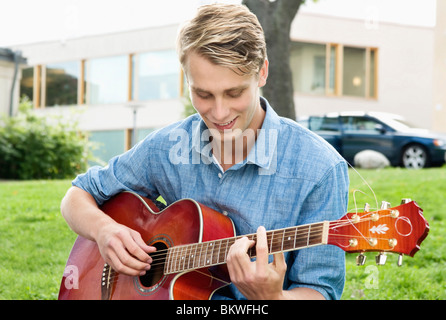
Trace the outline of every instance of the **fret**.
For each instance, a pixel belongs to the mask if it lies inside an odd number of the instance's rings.
[[[178,272],[179,269],[180,259],[179,253],[180,249],[179,247],[176,247],[175,254],[174,262],[175,261],[174,267],[174,271],[177,272]]]
[[[182,270],[184,270],[184,247],[179,247],[178,250],[178,272]]]
[[[169,274],[170,272],[171,252],[171,248],[168,248],[167,253],[167,257],[166,262],[164,268],[164,272],[165,274]]]
[[[205,251],[203,259],[203,266],[206,266],[208,259],[208,252],[209,244],[203,244],[204,248],[205,246]]]
[[[198,267],[202,267],[205,265],[201,263],[203,262],[201,261],[204,261],[203,254],[202,256],[203,250],[203,244],[201,243],[199,244],[200,250],[198,262]]]
[[[205,266],[208,264],[209,258],[208,260],[209,254],[208,256],[208,251],[210,247],[210,244],[208,243],[203,244],[204,248],[205,246],[205,251],[203,261],[203,266]]]
[[[205,263],[205,265],[209,265],[212,264],[212,252],[209,251],[213,251],[213,247],[214,243],[213,242],[209,242],[206,246]]]
[[[296,226],[294,236],[294,243],[293,248],[296,248],[296,244],[297,234],[298,229]]]
[[[308,227],[307,242],[307,247],[309,247],[310,236],[311,226],[310,224]]]
[[[282,251],[284,251],[294,249],[295,238],[296,232],[295,228],[291,228],[287,229],[284,229],[284,233],[282,247]],[[293,231],[294,229],[294,233]]]
[[[222,242],[222,240],[217,241],[219,242],[219,246],[217,255],[215,255],[216,259],[215,263],[218,264],[220,263],[220,254]]]
[[[284,244],[285,238],[285,228],[283,231],[281,245],[281,251],[283,251]]]
[[[226,245],[224,257],[224,262],[228,261],[227,260],[227,257],[229,245],[229,237],[226,242]]]
[[[174,247],[171,253],[171,273],[174,273],[175,272],[176,258],[176,251],[177,249],[178,248]]]
[[[270,246],[269,253],[272,253],[273,252],[272,248],[274,235],[274,231],[272,232],[271,233]]]
[[[193,257],[192,250],[194,246],[192,245],[188,247],[190,248],[189,249],[187,253],[187,269],[190,269],[191,268],[190,263],[190,259]],[[192,265],[193,267],[193,262]]]
[[[170,249],[169,267],[169,273],[173,273],[174,269],[175,260],[175,256],[174,253],[176,249],[176,247],[174,247]]]
[[[179,263],[180,263],[179,259],[180,261],[179,252],[180,248],[178,247],[176,247],[174,256],[174,272],[178,272],[179,268]]]

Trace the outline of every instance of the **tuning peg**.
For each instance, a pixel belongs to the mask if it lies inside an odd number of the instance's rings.
[[[385,265],[387,259],[387,255],[384,253],[382,252],[376,256],[375,259],[377,265]]]
[[[410,198],[403,198],[401,202],[401,204],[406,204],[412,201]]]
[[[390,203],[385,201],[382,201],[381,208],[381,210],[389,209],[390,207]]]
[[[402,266],[403,254],[400,254],[398,258],[397,264],[399,268],[400,267]]]
[[[364,208],[364,212],[369,212],[370,210],[370,204],[369,203],[365,203]]]
[[[366,260],[366,256],[364,256],[362,252],[357,256],[356,261],[357,266],[362,266],[364,265]]]

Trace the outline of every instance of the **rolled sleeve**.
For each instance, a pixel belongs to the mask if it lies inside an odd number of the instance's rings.
[[[73,180],[72,185],[80,188],[86,191],[92,195],[96,201],[98,205],[101,205],[115,195],[121,192],[127,191],[131,191],[153,199],[157,197],[156,189],[148,178],[147,169],[150,165],[149,150],[148,152],[147,142],[143,142],[127,152],[110,160],[107,166],[103,167],[96,166],[92,167],[85,173],[78,176]]]

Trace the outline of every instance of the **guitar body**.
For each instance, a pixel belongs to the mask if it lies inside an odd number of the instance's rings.
[[[221,265],[173,274],[163,274],[164,261],[152,262],[152,269],[143,277],[134,277],[116,273],[107,265],[100,254],[96,243],[79,236],[76,240],[67,262],[59,293],[59,299],[63,300],[84,299],[88,300],[99,299],[111,299],[186,300],[190,299],[199,300],[210,299],[214,291],[230,283],[226,265]],[[230,237],[234,237],[234,227],[231,220],[225,216],[192,200],[188,199],[178,201],[161,211],[149,200],[132,193],[124,192],[111,199],[103,205],[101,209],[119,223],[123,224],[139,232],[144,240],[149,245],[157,247],[157,252],[176,246],[197,243]],[[155,257],[156,252],[150,255]]]

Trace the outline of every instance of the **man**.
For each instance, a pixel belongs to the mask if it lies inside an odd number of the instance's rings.
[[[348,177],[346,163],[325,141],[292,121],[279,117],[260,95],[260,88],[266,84],[268,73],[268,63],[263,31],[256,17],[243,5],[209,5],[200,8],[196,17],[183,27],[178,38],[178,49],[180,60],[188,82],[192,103],[198,113],[180,122],[156,131],[123,155],[113,158],[105,168],[94,167],[74,180],[61,205],[62,214],[74,231],[86,238],[96,241],[101,254],[109,265],[118,272],[133,275],[141,275],[150,269],[154,248],[145,244],[139,233],[115,222],[97,207],[119,192],[129,190],[152,199],[162,196],[168,204],[183,198],[191,198],[230,217],[239,235],[257,232],[257,244],[244,237],[234,243],[228,252],[227,264],[232,283],[229,287],[214,294],[213,298],[258,299],[339,299],[342,293],[345,273],[345,263],[343,251],[333,246],[320,246],[268,257],[265,229],[275,229],[339,218],[346,212],[348,193]],[[255,245],[258,258],[251,262],[246,250]]]

